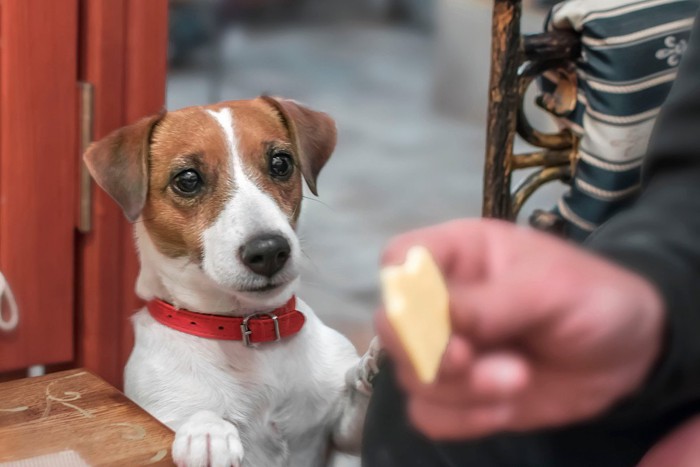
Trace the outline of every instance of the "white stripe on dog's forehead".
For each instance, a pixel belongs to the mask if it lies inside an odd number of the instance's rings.
[[[226,139],[230,160],[232,164],[231,167],[233,178],[239,186],[239,191],[242,187],[242,185],[253,184],[245,174],[242,161],[237,146],[237,140],[234,129],[234,125],[232,112],[230,108],[224,108],[218,111],[206,110],[217,122],[223,131]]]
[[[233,119],[231,111],[229,108],[224,108],[218,111],[209,110],[205,111],[214,118],[224,132],[229,150],[231,156],[235,157],[236,149],[235,138],[233,128]]]
[[[283,235],[292,245],[294,256],[299,254],[298,242],[287,217],[280,208],[276,200],[260,186],[247,174],[239,151],[233,112],[230,108],[224,108],[218,111],[207,110],[208,114],[217,122],[224,132],[229,150],[230,168],[235,185],[234,192],[214,222],[202,232],[203,254],[202,267],[206,273],[220,284],[227,284],[231,287],[239,287],[251,281],[251,274],[239,260],[232,260],[247,240],[258,235],[273,234]],[[255,173],[253,169],[248,166],[249,172]]]

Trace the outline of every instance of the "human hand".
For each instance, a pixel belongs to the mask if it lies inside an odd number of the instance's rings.
[[[377,331],[384,347],[395,363],[397,378],[407,394],[409,417],[419,430],[434,439],[457,439],[481,437],[504,431],[522,431],[559,426],[585,420],[600,414],[622,398],[631,394],[642,384],[660,352],[664,323],[664,309],[661,299],[651,284],[634,274],[562,241],[538,232],[497,221],[476,220],[453,222],[409,233],[395,239],[385,251],[383,265],[402,263],[409,247],[418,244],[428,247],[443,272],[450,291],[450,308],[453,332],[435,382],[428,385],[420,383],[383,311],[376,316]]]

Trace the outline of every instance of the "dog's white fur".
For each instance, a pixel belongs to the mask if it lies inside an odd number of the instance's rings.
[[[298,300],[298,309],[306,316],[306,323],[298,335],[275,342],[246,347],[240,342],[206,339],[178,332],[155,321],[144,308],[133,317],[136,342],[125,372],[125,388],[127,395],[176,432],[172,454],[177,464],[190,466],[309,467],[324,465],[330,444],[348,451],[357,451],[368,396],[356,390],[355,371],[361,363],[353,347],[345,337],[324,325],[303,301]],[[181,308],[208,313],[222,313],[236,310],[240,315],[274,309],[287,301],[298,285],[300,246],[294,231],[274,200],[263,192],[248,176],[236,149],[235,127],[230,109],[208,113],[226,135],[236,190],[216,220],[203,234],[203,260],[201,266],[186,259],[171,259],[158,251],[142,222],[135,223],[135,235],[141,261],[141,270],[137,285],[137,294],[145,300],[160,298]],[[238,292],[247,288],[261,287],[263,279],[246,269],[235,254],[247,239],[263,233],[275,233],[284,236],[291,246],[290,260],[274,278],[279,287],[270,292]]]

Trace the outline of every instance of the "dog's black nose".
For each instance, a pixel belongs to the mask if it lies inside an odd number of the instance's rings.
[[[240,255],[243,262],[250,270],[260,275],[271,277],[283,268],[290,256],[291,248],[287,240],[280,235],[272,234],[274,235],[262,235],[252,238],[241,248]]]

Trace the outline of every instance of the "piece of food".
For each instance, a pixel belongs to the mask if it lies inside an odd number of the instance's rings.
[[[448,343],[450,332],[449,297],[447,288],[440,270],[427,249],[421,246],[414,246],[408,251],[404,265],[386,267],[381,272],[381,278],[386,314],[415,369],[417,375],[423,383],[428,384],[434,381],[438,371],[442,357]]]

